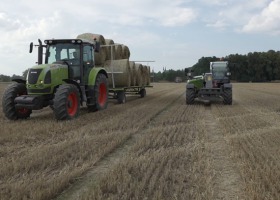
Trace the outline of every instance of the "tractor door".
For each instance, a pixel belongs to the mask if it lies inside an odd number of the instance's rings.
[[[94,66],[94,51],[93,46],[89,45],[85,45],[83,48],[83,70],[84,82],[87,86],[88,82],[88,77],[90,72]]]

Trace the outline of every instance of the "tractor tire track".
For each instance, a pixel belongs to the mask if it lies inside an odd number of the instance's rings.
[[[181,95],[176,94],[177,97],[168,103],[164,105],[165,106],[155,113],[147,120],[147,124],[137,130],[128,137],[118,147],[114,149],[108,154],[103,157],[95,164],[91,170],[81,177],[76,179],[75,183],[65,190],[54,199],[57,200],[71,200],[71,199],[75,200],[80,198],[83,193],[87,188],[87,186],[98,184],[101,178],[112,169],[115,165],[119,163],[122,158],[126,155],[133,146],[143,135],[147,133],[147,129],[153,126],[153,122],[163,113],[180,100],[185,93],[184,91]]]
[[[242,183],[240,175],[237,173],[235,164],[230,156],[230,148],[228,144],[228,138],[224,135],[217,119],[214,115],[211,109],[205,109],[204,121],[207,132],[207,139],[209,151],[209,157],[211,165],[210,169],[212,170],[211,174],[214,174],[213,182],[214,199],[243,199],[241,182]]]

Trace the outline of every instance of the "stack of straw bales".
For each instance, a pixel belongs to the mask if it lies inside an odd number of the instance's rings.
[[[108,74],[109,84],[110,87],[114,86],[113,85],[113,79],[114,77],[115,86],[118,87],[130,87],[131,85],[131,70],[130,65],[128,59],[121,59],[119,60],[109,60],[105,61],[104,66],[104,67]]]
[[[100,43],[100,51],[94,53],[95,61],[95,65],[97,65],[105,68],[108,73],[109,79],[109,86],[111,87],[113,86],[112,77],[114,77],[115,87],[122,87],[141,86],[150,85],[150,68],[141,64],[136,63],[132,61],[129,61],[130,56],[130,52],[129,48],[125,45],[116,43],[111,39],[105,39],[102,35],[98,34],[90,33],[84,33],[77,36],[78,39],[84,39],[88,40],[92,42],[95,40]]]

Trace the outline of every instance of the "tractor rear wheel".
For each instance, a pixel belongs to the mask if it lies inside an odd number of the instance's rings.
[[[14,101],[16,97],[27,94],[27,90],[25,84],[21,83],[14,83],[9,86],[8,87],[4,92],[2,100],[2,109],[6,117],[11,120],[24,119],[28,118],[32,112],[32,110],[31,109],[21,108],[15,108],[15,104]]]
[[[232,89],[226,89],[224,90],[223,99],[223,103],[226,105],[232,105]]]
[[[94,92],[95,102],[93,106],[92,105],[88,105],[88,109],[90,112],[95,111],[106,109],[108,104],[108,84],[107,79],[105,75],[100,73],[100,74],[97,75],[95,85]]]
[[[78,116],[79,115],[80,107],[80,94],[77,87],[75,85],[71,84],[63,84],[58,87],[55,94],[53,102],[53,109],[55,116],[57,120],[67,120],[72,119]]]
[[[193,104],[194,104],[195,96],[195,91],[192,89],[187,89],[186,92],[186,104],[190,104],[188,105]]]

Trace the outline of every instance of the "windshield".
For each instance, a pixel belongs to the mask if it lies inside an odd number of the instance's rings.
[[[228,68],[226,64],[224,63],[216,63],[211,67],[213,67],[212,70],[213,78],[216,79],[224,79],[226,76],[227,71],[228,73]]]
[[[76,62],[72,64],[79,65],[80,63],[80,45],[76,44],[62,43],[58,44],[49,45],[47,49],[46,55],[47,55],[46,59],[46,63],[50,63],[49,64],[59,61],[71,61]]]

